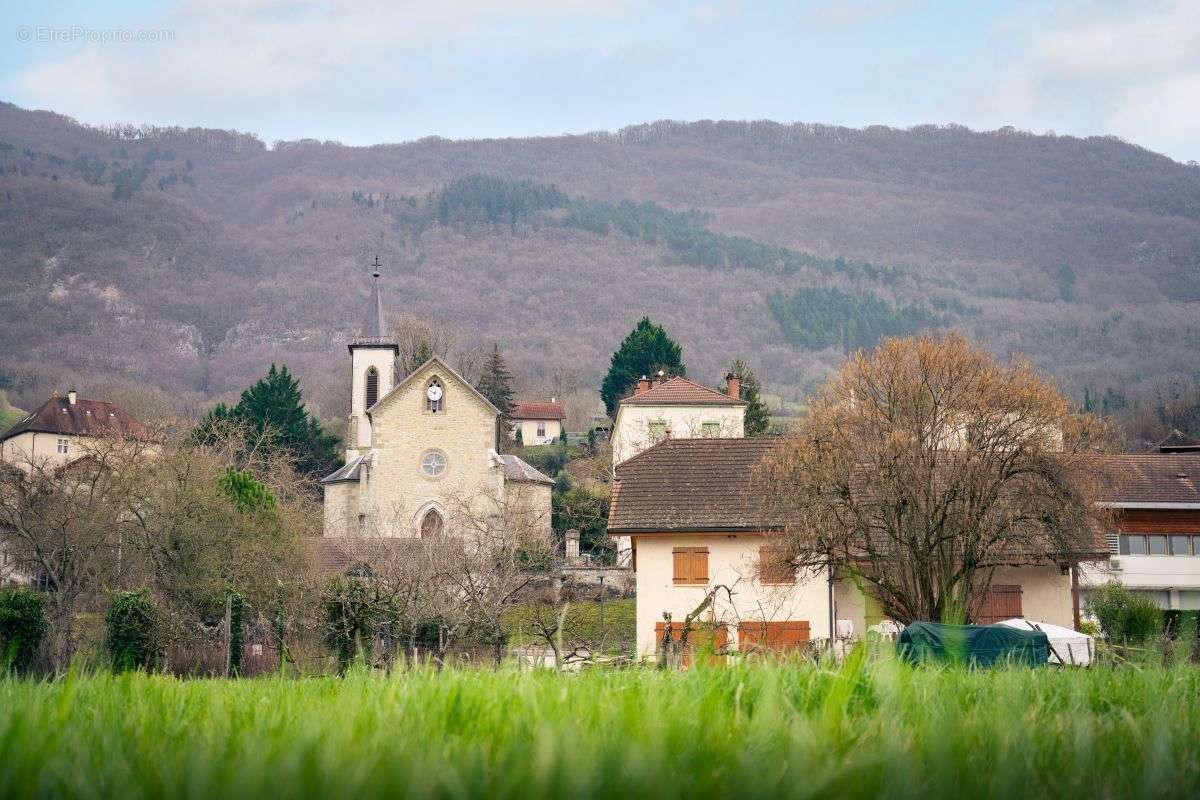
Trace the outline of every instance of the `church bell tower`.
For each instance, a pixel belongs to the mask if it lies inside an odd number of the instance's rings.
[[[371,421],[367,412],[395,386],[395,360],[399,351],[399,345],[387,336],[379,278],[381,265],[377,255],[373,267],[370,302],[360,336],[349,344],[352,374],[351,410],[347,434],[347,461],[360,455],[370,448],[372,442]]]

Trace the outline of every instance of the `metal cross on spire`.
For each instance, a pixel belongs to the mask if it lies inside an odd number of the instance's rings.
[[[366,319],[363,326],[362,336],[373,338],[383,338],[385,334],[385,327],[384,313],[379,282],[382,264],[377,254],[372,264],[373,270],[372,276],[374,280]]]

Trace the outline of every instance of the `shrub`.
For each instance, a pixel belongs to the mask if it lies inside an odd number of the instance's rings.
[[[157,636],[157,612],[146,588],[134,591],[115,593],[106,617],[106,647],[110,655],[113,669],[119,672],[135,669],[151,670],[160,662],[160,651]]]
[[[0,590],[0,668],[10,667],[20,672],[27,671],[31,665],[47,629],[45,610],[46,602],[43,594],[27,588]]]
[[[1106,638],[1115,642],[1141,642],[1161,632],[1163,620],[1162,612],[1154,602],[1145,594],[1133,591],[1116,582],[1110,582],[1090,592],[1086,604],[1088,610],[1096,617]]]
[[[394,625],[398,619],[395,610],[388,598],[381,595],[376,588],[361,580],[344,577],[335,577],[327,583],[322,598],[326,643],[337,655],[340,672],[345,672],[360,653],[365,657],[370,658],[376,634],[383,628]]]

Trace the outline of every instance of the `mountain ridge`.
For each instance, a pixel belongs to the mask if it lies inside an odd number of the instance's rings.
[[[825,333],[788,339],[796,320],[779,325],[778,298],[845,297],[846,314],[887,314],[960,328],[1001,357],[1023,352],[1080,398],[1085,386],[1143,388],[1198,378],[1190,353],[1200,341],[1200,170],[1110,137],[1050,137],[1005,130],[981,134],[958,126],[853,129],[805,124],[659,121],[606,134],[458,141],[432,138],[362,147],[299,140],[267,146],[252,135],[203,129],[93,129],[51,112],[29,112],[5,103],[0,106],[0,289],[0,386],[24,407],[67,379],[143,386],[185,414],[231,395],[279,359],[293,367],[315,408],[327,419],[343,414],[345,369],[330,361],[361,315],[371,257],[383,257],[391,311],[429,318],[468,345],[501,341],[531,395],[569,384],[596,387],[611,351],[634,321],[647,312],[682,342],[690,373],[713,382],[732,357],[749,358],[773,394],[796,400],[827,376],[843,353]],[[503,223],[482,218],[411,226],[412,211],[470,177],[557,191],[570,203]],[[728,254],[795,252],[814,263],[789,271],[754,269]],[[583,209],[605,218],[607,227],[560,218]],[[872,267],[817,269],[815,262]]]

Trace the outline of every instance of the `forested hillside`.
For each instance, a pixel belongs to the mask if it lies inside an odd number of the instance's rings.
[[[1076,397],[1152,395],[1200,379],[1200,170],[1113,139],[1037,136],[1010,130],[982,133],[954,127],[852,129],[767,123],[652,123],[611,134],[455,142],[438,139],[362,148],[310,141],[264,144],[250,134],[203,130],[84,127],[62,116],[0,104],[0,388],[16,406],[30,408],[67,383],[141,406],[194,414],[217,399],[231,399],[275,361],[289,364],[321,418],[339,418],[347,406],[344,344],[363,316],[371,259],[381,257],[390,311],[427,319],[466,349],[500,342],[527,395],[598,385],[612,350],[637,319],[648,314],[682,344],[690,376],[713,383],[732,358],[745,358],[775,397],[795,401],[826,377],[847,349],[871,345],[877,337],[927,329],[958,328],[1001,356],[1023,351]]]

